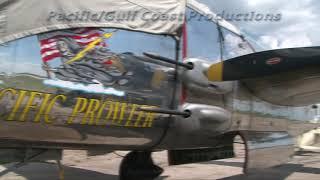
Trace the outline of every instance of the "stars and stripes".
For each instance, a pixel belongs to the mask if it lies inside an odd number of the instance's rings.
[[[42,39],[44,40],[40,40],[41,54],[42,59],[45,63],[46,62],[58,57],[61,57],[60,51],[58,49],[57,44],[57,40],[55,39]]]
[[[71,39],[79,45],[79,46],[84,47],[88,45],[92,42],[99,38],[103,35],[101,30],[100,30],[96,28],[81,28],[77,29],[60,31],[57,31],[50,33],[39,35],[40,46],[41,50],[41,56],[43,61],[46,62],[62,56],[62,55],[59,49],[58,44],[59,39],[63,38],[67,38]],[[106,46],[104,42],[99,44],[99,45]]]

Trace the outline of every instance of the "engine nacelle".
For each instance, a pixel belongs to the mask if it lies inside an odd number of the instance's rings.
[[[231,113],[225,109],[220,107],[213,106],[200,104],[186,104],[183,106],[183,110],[191,112],[190,116],[186,118],[177,119],[177,123],[180,130],[185,132],[192,133],[201,133],[199,134],[207,133],[211,135],[215,134],[217,135],[225,133],[230,128],[231,122]]]

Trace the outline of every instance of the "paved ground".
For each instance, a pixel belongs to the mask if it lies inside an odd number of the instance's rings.
[[[289,163],[271,170],[254,175],[242,175],[243,154],[243,150],[238,150],[238,157],[234,159],[214,161],[203,163],[169,167],[166,163],[166,152],[155,153],[154,157],[156,162],[166,170],[159,180],[213,180],[217,179],[224,180],[239,180],[243,179],[256,180],[266,179],[267,180],[280,180],[284,179],[291,180],[299,180],[303,179],[308,180],[320,180],[320,154],[312,153],[302,153],[298,155]],[[65,180],[118,180],[117,172],[121,157],[112,153],[107,155],[92,157],[87,157],[84,151],[66,151],[64,160],[63,162],[65,166]],[[3,172],[1,174],[0,180],[58,180],[57,167],[54,163],[31,163],[33,164],[16,169],[12,172],[6,172],[6,168],[12,166],[12,164],[10,164],[0,167]],[[126,152],[116,152],[120,155],[126,154]]]

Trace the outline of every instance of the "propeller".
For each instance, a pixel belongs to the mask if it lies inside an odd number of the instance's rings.
[[[205,73],[210,81],[229,81],[261,77],[271,75],[278,73],[286,72],[310,66],[320,65],[320,47],[304,47],[302,48],[294,48],[273,50],[260,52],[246,55],[234,58],[211,65]]]
[[[254,53],[242,56],[237,57],[206,66],[196,67],[195,66],[191,59],[187,60],[186,63],[178,62],[174,60],[164,57],[150,53],[144,53],[144,55],[150,58],[162,61],[163,62],[176,65],[186,69],[188,71],[197,71],[197,73],[201,73],[206,76],[209,81],[232,81],[245,79],[256,78],[262,77],[279,73],[297,70],[303,68],[313,66],[320,66],[320,47],[312,47],[292,48],[272,50]],[[196,76],[201,76],[200,74]]]

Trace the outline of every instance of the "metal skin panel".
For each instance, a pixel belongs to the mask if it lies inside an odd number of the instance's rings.
[[[319,126],[319,124],[314,122],[314,119],[317,114],[317,110],[313,109],[312,102],[307,105],[301,106],[286,106],[273,104],[267,101],[261,99],[252,94],[250,89],[244,83],[240,82],[236,82],[234,88],[233,121],[232,129],[239,131],[243,130],[262,131],[287,132],[293,136],[297,136],[306,132],[311,129]]]
[[[292,137],[286,132],[247,132],[243,131],[241,134],[246,144],[246,159],[244,169],[245,173],[256,173],[264,169],[276,166],[277,165],[283,164],[287,162],[289,157],[293,156],[294,152],[294,142]]]
[[[306,106],[312,104],[317,104],[319,97],[319,69],[316,65],[315,67],[302,68],[298,70],[291,72],[287,72],[275,75],[262,78],[256,79],[245,80],[244,82],[250,89],[255,95],[266,101],[271,102],[275,104],[286,106],[293,106],[297,107]]]

